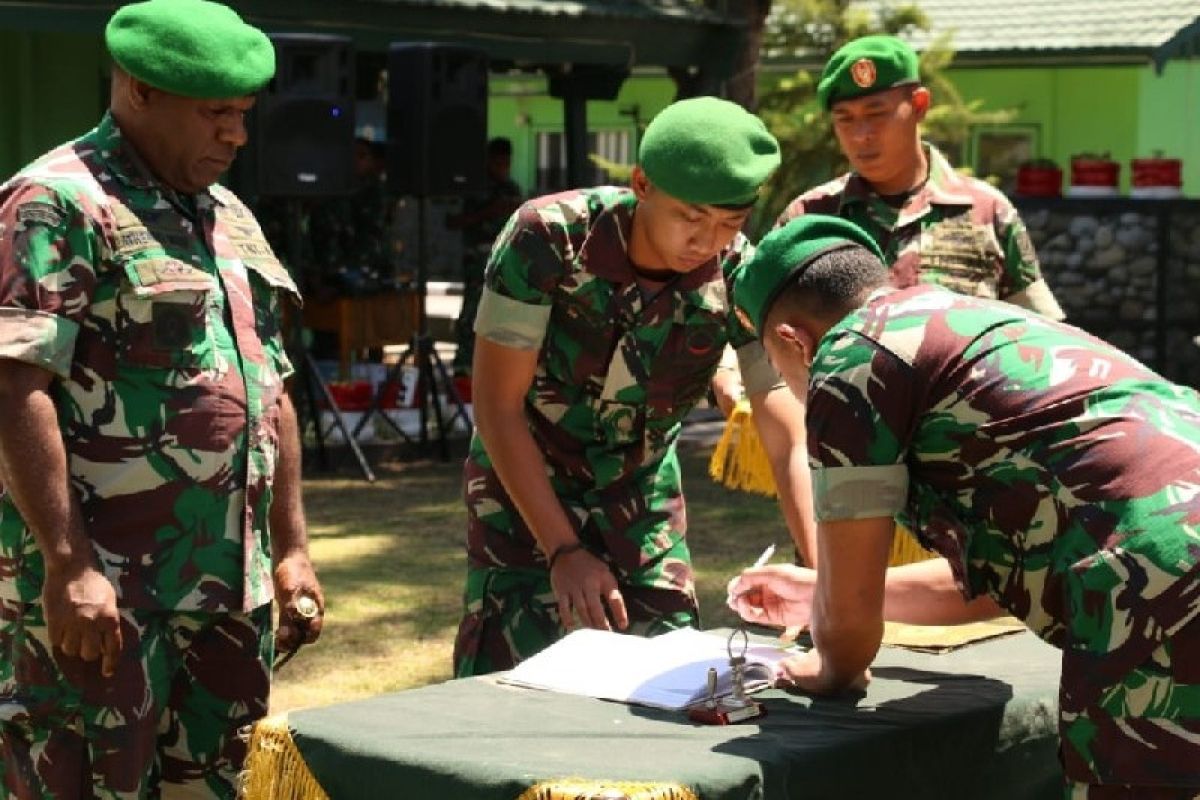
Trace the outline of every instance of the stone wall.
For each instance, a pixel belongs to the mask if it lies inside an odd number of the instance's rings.
[[[1200,331],[1200,200],[1093,199],[1068,198],[1051,200],[1018,199],[1017,203],[1039,255],[1046,278],[1066,313],[1068,321],[1114,344],[1171,379],[1200,387],[1200,348],[1191,341]]]

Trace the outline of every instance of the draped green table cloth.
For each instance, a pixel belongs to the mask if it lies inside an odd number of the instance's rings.
[[[1060,797],[1062,776],[1057,757],[1056,719],[1060,653],[1025,631],[938,655],[884,648],[873,667],[873,680],[865,694],[824,700],[772,690],[755,696],[769,709],[766,718],[733,726],[701,726],[676,713],[502,685],[490,677],[465,679],[359,701],[294,712],[288,716],[294,742],[312,774],[332,800],[376,798],[514,800],[532,785],[565,777],[682,784],[704,800],[852,798],[950,798],[970,800]]]

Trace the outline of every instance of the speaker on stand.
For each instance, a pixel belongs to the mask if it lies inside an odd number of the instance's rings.
[[[391,44],[388,54],[388,124],[387,175],[389,188],[394,194],[412,196],[417,200],[416,285],[419,296],[416,331],[410,344],[388,376],[390,381],[398,380],[405,365],[412,361],[418,372],[419,437],[422,448],[427,444],[427,413],[431,409],[436,421],[442,459],[448,458],[447,434],[459,417],[469,433],[473,425],[455,385],[428,332],[426,308],[428,264],[427,203],[429,197],[455,195],[483,189],[486,179],[488,61],[484,51],[457,45],[428,42]],[[454,408],[445,419],[437,396],[438,386]],[[384,416],[406,440],[409,436]]]
[[[287,261],[295,272],[304,268],[302,219],[305,199],[351,195],[354,189],[354,53],[349,37],[301,34],[272,34],[277,66],[273,80],[263,89],[247,122],[250,138],[241,171],[239,189],[264,198],[278,198],[284,205]],[[314,428],[320,465],[329,468],[320,410],[328,409],[367,481],[376,478],[303,339],[303,322],[297,318],[289,334],[289,349],[297,369],[297,407],[301,433],[310,420]]]

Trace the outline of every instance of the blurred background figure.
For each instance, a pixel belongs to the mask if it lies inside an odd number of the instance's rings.
[[[448,227],[462,231],[463,241],[462,274],[463,289],[462,306],[454,328],[456,348],[452,366],[455,376],[470,375],[474,349],[474,322],[483,286],[484,269],[493,243],[508,218],[520,205],[522,197],[520,187],[511,179],[512,143],[507,137],[496,137],[489,141],[487,147],[487,181],[484,191],[465,198],[462,212],[447,219]]]
[[[330,302],[341,296],[366,294],[398,288],[402,282],[397,276],[396,263],[401,244],[393,233],[396,199],[386,188],[386,146],[383,130],[364,124],[356,132],[354,147],[355,191],[347,196],[304,199],[299,202],[300,239],[294,244],[287,241],[289,216],[297,206],[282,198],[260,198],[256,206],[256,213],[273,248],[280,253],[297,283],[301,285],[307,299],[316,303]],[[328,330],[312,330],[310,348],[313,357],[321,360],[337,358],[339,344],[337,334]],[[381,352],[367,353],[368,360],[380,361]]]

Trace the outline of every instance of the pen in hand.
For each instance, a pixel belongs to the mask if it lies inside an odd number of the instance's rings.
[[[753,569],[765,566],[774,554],[777,546],[772,542],[764,550],[751,566],[750,569]],[[741,592],[735,595],[730,590],[727,594],[727,603],[731,603],[746,592]]]
[[[777,546],[772,542],[764,550],[755,562],[753,563],[751,568],[758,568],[766,565],[767,563],[774,554]]]

